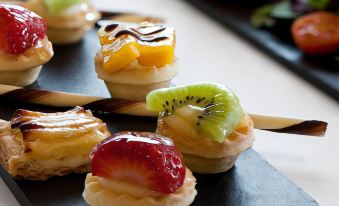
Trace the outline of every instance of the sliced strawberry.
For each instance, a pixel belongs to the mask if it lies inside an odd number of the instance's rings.
[[[185,178],[186,170],[185,166],[183,162],[181,153],[175,150],[173,142],[169,139],[154,133],[142,132],[121,132],[115,134],[98,145],[93,150],[91,154],[92,164],[92,175],[114,180],[118,180],[145,186],[152,191],[168,194],[175,192],[183,183]]]
[[[0,19],[0,50],[3,51],[8,51],[9,49],[8,42],[7,44],[6,36],[4,32],[3,27],[1,25],[1,17]]]
[[[38,40],[44,38],[46,35],[46,24],[44,20],[40,17],[34,13],[20,6],[16,5],[12,5],[0,4],[0,49],[10,54],[18,54],[22,53],[36,44]]]

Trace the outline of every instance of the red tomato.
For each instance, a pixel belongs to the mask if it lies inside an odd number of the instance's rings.
[[[292,32],[293,38],[298,47],[308,54],[323,54],[333,52],[339,49],[339,17],[334,14],[329,12],[319,11],[301,17],[294,21],[292,28]]]

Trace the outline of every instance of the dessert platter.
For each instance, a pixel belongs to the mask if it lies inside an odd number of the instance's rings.
[[[254,142],[254,128],[277,132],[319,136],[324,135],[327,123],[314,120],[305,120],[249,114],[242,107],[235,93],[223,85],[207,82],[183,86],[170,86],[170,82],[178,73],[177,59],[175,55],[175,28],[151,22],[143,22],[134,26],[116,22],[97,29],[92,27],[100,14],[86,1],[66,1],[54,0],[43,6],[45,1],[29,1],[22,6],[5,4],[0,4],[0,60],[5,63],[0,68],[0,108],[0,174],[21,205],[67,205],[120,206],[139,205],[143,206],[236,205],[319,205],[292,182],[281,174],[251,148]],[[53,21],[57,18],[57,26],[47,29],[46,22]],[[78,20],[84,24],[69,25],[61,22]],[[70,18],[69,11],[79,11],[80,16]],[[72,39],[59,37],[69,32],[74,34]],[[30,2],[39,8],[34,14],[30,9]],[[33,67],[39,70],[31,73]]]

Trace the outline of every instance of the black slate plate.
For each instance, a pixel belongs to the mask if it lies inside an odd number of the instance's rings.
[[[289,205],[318,205],[314,200],[288,179],[272,167],[259,155],[254,150],[250,149],[241,155],[236,164],[236,167],[225,173],[213,175],[196,175],[198,182],[197,188],[198,194],[193,204],[195,206],[217,206],[234,205],[236,206],[247,205],[255,206],[270,205],[284,206]],[[86,36],[83,42],[75,45],[64,47],[55,47],[55,55],[52,61],[45,66],[38,80],[32,87],[40,87],[46,89],[51,89],[61,91],[100,95],[108,95],[107,91],[103,83],[97,78],[93,68],[93,58],[98,48],[95,30],[91,30]],[[32,205],[41,206],[85,206],[85,203],[81,196],[83,189],[85,174],[73,174],[62,177],[55,177],[45,181],[33,181],[15,180],[11,178],[7,172],[0,167],[0,174],[21,205],[26,206]],[[108,125],[111,132],[131,130],[138,131],[154,131],[156,126],[156,119],[151,118],[109,114],[95,114],[95,115],[104,120]],[[15,110],[21,108],[41,111],[45,112],[64,111],[68,108],[55,108],[26,104],[18,102],[10,102],[0,99],[0,118],[9,120]]]
[[[256,7],[257,9],[262,2],[252,1],[215,0],[185,0],[225,26],[229,28],[248,41],[256,46],[261,50],[282,64],[286,66],[286,68],[302,77],[325,92],[332,97],[339,101],[339,61],[335,59],[335,55],[315,57],[304,55],[294,44],[291,40],[289,29],[286,24],[290,24],[290,22],[282,22],[281,26],[286,27],[286,30],[278,29],[271,31],[253,28],[250,24],[250,17]]]

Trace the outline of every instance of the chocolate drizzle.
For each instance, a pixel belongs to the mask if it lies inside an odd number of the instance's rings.
[[[129,35],[134,37],[139,40],[140,40],[140,39],[139,35],[134,32],[133,32],[130,30],[122,30],[118,32],[117,32],[114,37],[117,38],[118,38],[124,35]]]
[[[117,24],[111,24],[105,27],[105,32],[111,32],[115,30],[119,25]]]
[[[152,38],[144,37],[141,36],[146,36],[153,35],[159,33],[164,30],[166,29],[164,28],[160,29],[159,29],[146,34],[143,34],[133,29],[128,29],[122,30],[116,33],[114,37],[117,38],[118,38],[124,35],[128,35],[132,36],[138,40],[140,41],[147,42],[157,42],[162,41],[168,39],[168,37],[164,36]]]
[[[153,35],[161,32],[165,30],[167,28],[164,27],[160,27],[160,29],[155,30],[148,33],[142,33],[134,29],[130,29],[136,32],[141,35],[148,36],[149,35]]]
[[[311,121],[304,121],[298,124],[297,124],[283,128],[275,129],[263,129],[263,130],[280,133],[300,134],[301,135],[320,136],[324,136],[325,133],[328,125],[326,122],[314,120],[309,120]]]

